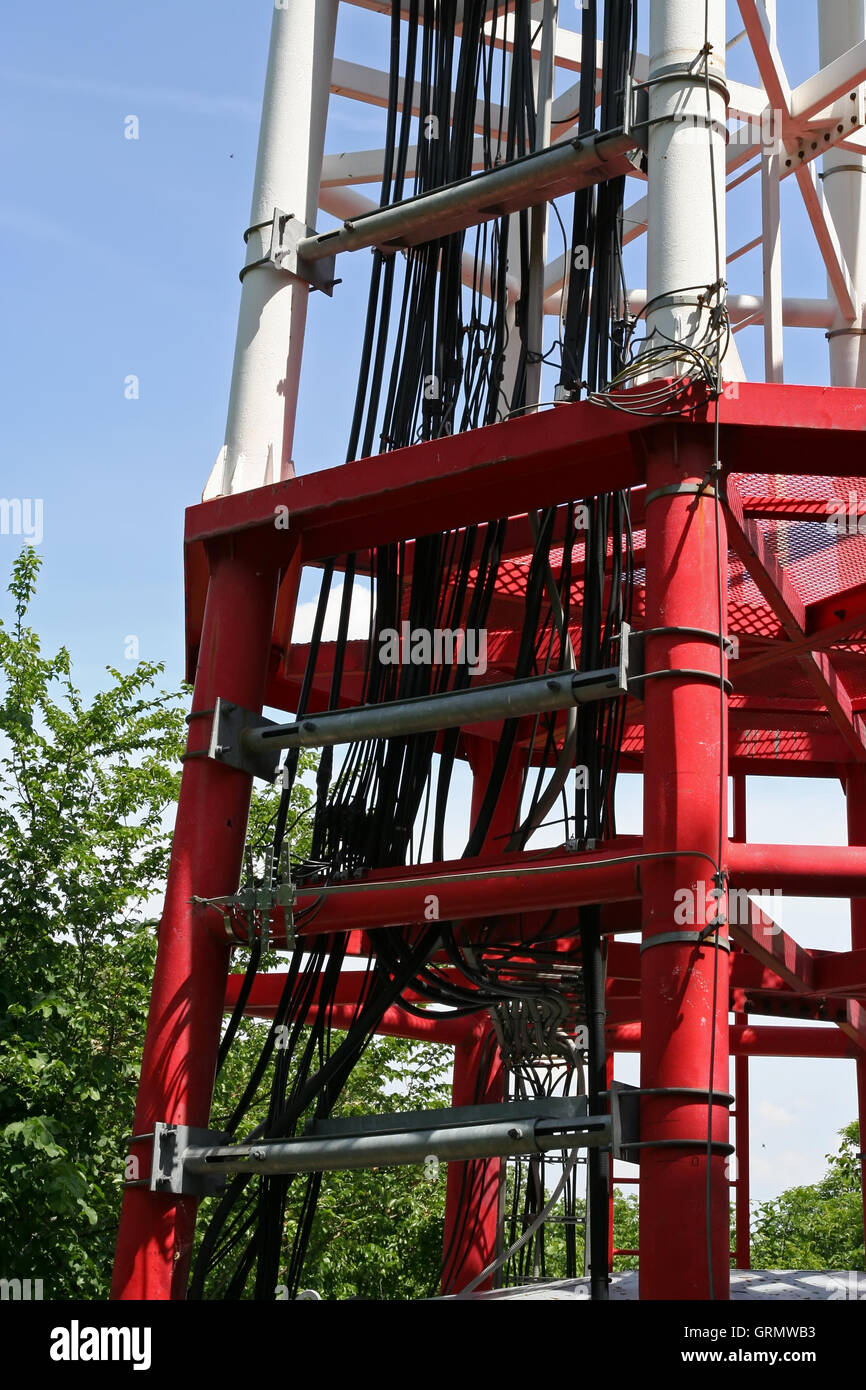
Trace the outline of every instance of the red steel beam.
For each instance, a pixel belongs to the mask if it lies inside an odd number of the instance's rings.
[[[255,975],[244,1012],[248,1015],[262,1018],[273,1017],[278,1007],[288,975],[283,971],[269,971]],[[336,986],[333,1003],[340,1005],[354,1005],[360,1001],[366,977],[366,970],[342,971]],[[238,972],[228,975],[225,992],[224,1011],[229,1012],[235,1007],[243,984],[244,976]],[[317,985],[310,1003],[314,1007],[319,1004],[321,986]],[[406,997],[412,1002],[419,1002],[423,997],[412,991],[406,991]]]
[[[472,1017],[453,1019],[437,1019],[434,1013],[425,1018],[410,1014],[396,1006],[392,1006],[386,1010],[375,1031],[378,1034],[459,1047],[470,1042],[474,1037],[478,1027],[477,1020]],[[350,1004],[335,1004],[327,1012],[332,1028],[345,1031],[350,1028],[356,1017],[355,1008]],[[312,1006],[308,1012],[307,1021],[312,1022],[319,1013],[319,1006]]]
[[[729,894],[729,925],[731,938],[741,945],[763,965],[771,970],[792,990],[802,993],[814,993],[815,966],[812,958],[777,923],[770,921],[750,899],[746,902],[744,912],[742,900],[746,890],[734,890],[739,892],[740,898],[734,911],[730,911],[731,898]]]
[[[500,515],[515,515],[607,490],[633,486],[643,480],[628,438],[647,426],[645,420],[584,402],[536,415],[517,416],[505,422],[340,465],[265,487],[202,503],[187,510],[186,540],[188,545],[224,533],[256,533],[267,552],[276,554],[290,532],[274,526],[276,509],[287,507],[290,531],[302,533],[304,562],[432,533],[489,521],[492,497]]]
[[[298,896],[296,915],[308,910],[313,914],[309,923],[300,929],[301,937],[391,925],[426,926],[433,920],[456,920],[513,915],[516,903],[525,911],[573,907],[585,903],[625,902],[640,898],[640,837],[619,837],[604,849],[586,854],[515,854],[494,859],[460,860],[397,870],[376,870],[361,880],[306,891]],[[224,923],[217,909],[198,907],[197,916],[224,938]],[[275,909],[271,916],[278,935],[283,919],[282,909]]]
[[[775,497],[751,495],[740,489],[740,495],[744,514],[755,520],[825,521],[832,516],[840,500],[829,492],[823,497]]]
[[[599,489],[625,488],[642,482],[640,451],[632,446],[637,435],[660,427],[643,419],[582,402],[533,416],[516,417],[500,424],[354,462],[191,507],[186,516],[187,645],[193,654],[198,644],[206,583],[203,542],[221,534],[248,539],[251,555],[281,563],[298,532],[302,533],[305,563],[377,544],[488,521],[491,496],[502,514],[520,515],[533,508],[591,496]],[[736,397],[719,401],[722,458],[736,460],[735,472],[763,473],[768,458],[783,457],[788,474],[814,474],[816,456],[832,458],[834,475],[848,478],[860,475],[866,394],[861,390],[741,383]],[[680,427],[697,440],[711,437],[706,389],[694,387]],[[280,508],[290,521],[289,532],[274,525]],[[832,454],[822,450],[822,437],[832,435]]]
[[[748,1013],[763,1016],[807,1019],[840,1025],[848,1022],[847,1001],[833,996],[827,998],[774,989],[735,991],[734,1002]]]
[[[866,847],[813,845],[794,846],[756,843],[740,844],[730,842],[727,849],[726,858],[731,888],[744,888],[755,893],[780,891],[783,895],[812,897],[837,897],[848,898],[866,895]]]
[[[861,946],[854,951],[830,953],[816,962],[814,975],[815,991],[820,994],[847,993],[866,993],[866,947]]]
[[[735,1025],[729,1029],[730,1050],[733,1055],[798,1058],[803,1057],[836,1059],[856,1057],[860,1050],[853,1041],[836,1028],[824,1027],[803,1027]],[[608,1043],[612,1052],[639,1052],[641,1047],[642,1025],[637,1023],[626,1023],[608,1029]]]

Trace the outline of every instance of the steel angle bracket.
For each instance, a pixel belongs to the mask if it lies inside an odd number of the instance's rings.
[[[641,1113],[641,1089],[614,1080],[610,1084],[610,1104],[612,1127],[612,1153],[615,1160],[631,1163],[640,1163]]]
[[[635,675],[636,654],[630,625],[622,621],[619,636],[619,660],[617,668],[604,671],[577,672],[573,679],[573,690],[575,703],[588,703],[596,700],[616,698],[628,694],[628,683],[630,675]]]
[[[635,148],[628,157],[630,162],[639,173],[646,175],[648,171],[649,109],[649,91],[645,84],[636,84],[630,74],[626,74],[624,101],[624,132],[632,136],[635,143]]]
[[[334,286],[340,282],[335,279],[336,258],[334,254],[312,260],[301,257],[298,252],[299,245],[303,240],[317,236],[315,229],[308,226],[293,214],[275,208],[271,232],[271,240],[268,259],[273,266],[305,282],[313,289],[320,290],[332,298]]]
[[[244,741],[245,731],[277,726],[275,722],[233,703],[217,697],[213,714],[208,752],[208,757],[234,767],[262,780],[273,783],[278,775],[280,750],[276,747],[272,750],[246,747]]]
[[[154,1126],[150,1191],[156,1193],[205,1196],[218,1194],[224,1190],[226,1177],[222,1174],[211,1175],[187,1172],[184,1167],[184,1154],[191,1145],[202,1146],[224,1143],[228,1137],[221,1132],[157,1121]]]

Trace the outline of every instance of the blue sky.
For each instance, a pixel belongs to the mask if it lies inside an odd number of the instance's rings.
[[[17,6],[7,15],[0,67],[0,147],[5,173],[0,201],[4,325],[2,496],[43,498],[45,562],[34,620],[47,649],[66,642],[85,691],[99,687],[107,664],[123,666],[125,639],[135,634],[142,658],[164,660],[170,685],[182,678],[182,532],[184,507],[197,501],[223,439],[239,288],[270,20],[269,0],[127,4],[93,0],[78,6]],[[855,1115],[853,1063],[763,1063],[754,1063],[755,1190],[759,1196],[819,1175],[837,1128]],[[343,460],[370,261],[363,253],[347,268],[333,300],[312,297],[294,455],[300,473]],[[750,834],[754,839],[844,841],[844,803],[836,784],[752,781]],[[783,267],[787,293],[824,296],[826,281],[793,181],[783,185]],[[813,0],[783,0],[781,48],[793,84],[818,66]],[[381,145],[384,112],[333,98],[326,149],[332,152]],[[387,22],[343,4],[337,55],[383,67],[387,60]],[[786,924],[806,946],[846,946],[846,905],[788,903]],[[784,337],[789,380],[826,382],[826,347],[821,333],[789,329]],[[729,200],[729,249],[757,234],[757,189],[748,185]],[[760,252],[753,252],[731,267],[731,291],[760,292]],[[761,377],[761,331],[752,327],[737,339],[749,372]],[[635,779],[623,779],[623,829],[639,829]],[[731,53],[730,74],[742,80],[756,80],[747,45]],[[0,534],[0,572],[7,573],[19,541]],[[645,284],[640,242],[628,258],[632,283]],[[563,22],[576,29],[579,10],[563,0]],[[124,138],[124,121],[137,115],[140,139]],[[139,399],[125,399],[125,380],[139,378]],[[731,34],[740,27],[735,3],[729,5]]]

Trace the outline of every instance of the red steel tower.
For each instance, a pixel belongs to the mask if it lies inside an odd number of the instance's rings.
[[[347,957],[368,958],[382,930],[399,927],[410,946],[436,921],[458,923],[464,948],[508,950],[512,982],[539,966],[531,948],[543,939],[558,956],[544,968],[561,985],[577,961],[583,980],[580,1015],[590,1035],[589,1111],[608,1112],[613,1057],[640,1052],[639,1121],[626,1146],[640,1170],[640,1297],[726,1300],[732,1269],[749,1261],[748,1065],[750,1056],[856,1058],[861,1134],[866,1107],[866,532],[862,188],[866,18],[863,5],[819,0],[821,55],[816,75],[792,90],[776,46],[775,4],[739,0],[745,33],[761,77],[755,87],[727,80],[724,0],[649,4],[649,54],[632,62],[625,120],[587,137],[570,90],[557,93],[555,75],[579,66],[573,33],[557,23],[557,0],[538,6],[529,45],[534,62],[534,148],[469,176],[376,208],[353,185],[381,174],[381,153],[323,156],[329,91],[403,112],[407,85],[333,55],[339,0],[293,0],[274,20],[226,440],[201,503],[188,509],[185,538],[187,663],[194,696],[131,1149],[145,1175],[161,1142],[206,1145],[222,1015],[238,1007],[242,976],[231,975],[226,903],[237,907],[251,785],[270,747],[312,746],[327,747],[326,717],[344,719],[342,742],[408,733],[427,731],[441,757],[447,728],[474,781],[470,823],[486,823],[470,855],[379,864],[347,878],[298,883],[294,901],[274,895],[265,922],[278,945],[340,939]],[[512,254],[499,289],[523,340],[523,405],[491,423],[372,452],[314,474],[291,462],[304,324],[311,288],[328,292],[354,250],[416,248],[496,217],[515,246],[524,217],[533,278],[521,288]],[[619,637],[618,670],[588,670],[611,683],[620,713],[619,767],[643,775],[643,835],[595,834],[545,849],[511,844],[528,768],[576,765],[568,706],[552,679],[544,697],[521,668],[521,622],[542,516],[549,518],[546,582],[563,605],[562,646],[585,650],[590,551],[571,521],[575,499],[628,495],[633,564],[626,577],[631,621]],[[369,637],[322,644],[316,662],[292,636],[302,573],[330,565],[338,575],[378,547],[398,547],[409,621],[412,580],[434,532],[467,538],[476,579],[492,532],[491,511],[507,521],[486,610],[486,664],[469,684],[475,704],[407,714],[380,698],[380,724],[369,724]],[[647,234],[647,288],[630,291],[625,310],[644,319],[645,339],[626,378],[541,409],[544,314],[564,318],[569,267],[546,261],[546,211],[554,198],[642,178],[647,188],[622,214],[622,241]],[[185,1298],[201,1183],[167,1181],[142,1178],[125,1192],[115,1271],[116,1298]],[[491,1007],[440,1017],[414,990],[394,991],[374,1030],[454,1047],[453,1106],[503,1105],[509,1052]],[[445,1231],[452,1292],[489,1284],[500,1241],[502,1155],[495,1147],[450,1163]],[[848,803],[849,846],[753,844],[746,829],[747,777],[840,778]],[[779,185],[790,175],[799,185],[829,277],[827,300],[782,298]],[[852,949],[835,953],[801,946],[754,899],[755,893],[852,899]],[[823,327],[830,342],[832,387],[783,384],[783,326]],[[762,235],[727,251],[725,190],[754,174],[761,182]],[[364,972],[346,968],[326,1000],[310,997],[300,1019],[349,1029],[363,1005]],[[766,381],[746,382],[733,335],[712,376],[707,333],[762,322]],[[488,47],[506,70],[522,6],[480,6]],[[725,295],[726,264],[758,244],[763,248],[762,295]],[[240,1006],[247,1015],[278,1021],[286,974],[257,974]],[[368,0],[360,8],[387,14],[404,45],[413,6]],[[607,1238],[594,1223],[591,1273],[604,1285]],[[608,1144],[588,1149],[591,1175],[609,1189]],[[472,987],[436,945],[430,959],[461,988]],[[789,1028],[755,1023],[761,1014],[836,1025]],[[515,721],[513,752],[505,768],[497,754],[507,721]],[[315,234],[319,208],[342,219],[334,233]],[[298,715],[296,724],[261,723],[262,708]],[[606,959],[606,978],[591,980],[592,940]],[[729,1251],[730,1201],[736,1204],[736,1251]],[[475,9],[459,5],[458,38]],[[420,149],[426,112],[415,100]],[[456,548],[444,568],[458,584]]]

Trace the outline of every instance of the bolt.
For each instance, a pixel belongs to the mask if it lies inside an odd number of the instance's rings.
[[[263,1148],[258,1147],[251,1150],[249,1156],[250,1160],[259,1161],[264,1160],[266,1156],[265,1151]]]
[[[521,1130],[517,1128],[513,1128],[508,1131],[508,1136],[510,1139],[517,1140],[521,1139],[523,1136]]]

